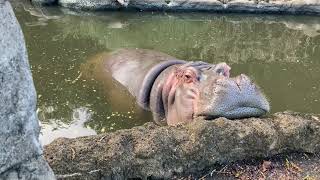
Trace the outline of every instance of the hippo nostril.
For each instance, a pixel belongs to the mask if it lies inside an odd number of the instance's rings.
[[[240,92],[241,90],[241,86],[240,86],[242,78],[241,76],[235,80],[235,82],[239,90]]]
[[[241,80],[244,81],[250,81],[249,77],[244,74],[240,74]]]

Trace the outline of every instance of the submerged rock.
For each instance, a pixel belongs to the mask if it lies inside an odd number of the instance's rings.
[[[39,128],[38,119],[36,115],[36,95],[30,70],[23,35],[8,0],[0,0],[0,51],[0,179],[37,179],[41,178],[50,179],[54,179],[53,172],[43,158],[42,153],[42,149],[38,139],[39,133]]]
[[[206,11],[229,12],[244,12],[267,13],[272,13],[315,14],[320,14],[320,2],[317,0],[285,0],[287,1],[279,0],[57,0],[56,3],[64,7],[76,9],[96,10],[115,9],[126,9],[149,10],[155,11],[156,10],[183,11]],[[33,0],[33,1],[44,4],[53,0]]]
[[[196,121],[188,125],[176,127],[158,127],[152,123],[148,123],[143,126],[134,128],[129,130],[121,130],[113,133],[77,138],[73,139],[61,138],[56,140],[52,143],[45,147],[45,156],[58,177],[63,178],[88,179],[107,178],[113,179],[136,178],[171,178],[177,175],[197,174],[207,168],[219,164],[234,162],[234,161],[255,158],[261,158],[283,153],[296,152],[304,152],[313,153],[320,152],[320,117],[317,115],[303,115],[285,112],[286,113],[278,113],[268,118],[251,118],[239,120],[230,120],[223,118],[219,118],[213,121],[206,121],[200,118]]]

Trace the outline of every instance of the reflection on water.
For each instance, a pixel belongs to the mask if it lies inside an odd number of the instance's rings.
[[[41,129],[40,140],[43,145],[47,144],[51,142],[55,139],[59,137],[63,137],[72,138],[81,136],[94,135],[97,133],[89,126],[85,126],[84,123],[91,119],[92,114],[87,107],[82,107],[74,109],[70,118],[72,120],[70,124],[67,124],[63,122],[62,123],[60,119],[49,119],[48,117],[44,117],[48,114],[52,114],[55,109],[51,106],[47,106],[49,107],[44,107],[39,111],[45,111],[43,112],[38,112],[38,114],[39,118],[44,120],[45,119],[49,121],[49,123],[41,123]]]
[[[113,99],[120,94],[112,89],[105,89],[103,85],[92,78],[85,77],[81,72],[81,68],[88,59],[103,51],[111,51],[115,49],[124,47],[153,49],[164,52],[182,59],[207,61],[211,63],[226,62],[231,65],[233,74],[245,73],[254,79],[262,88],[271,101],[272,112],[290,110],[303,112],[320,113],[319,103],[320,99],[320,24],[319,17],[303,16],[268,16],[229,14],[228,15],[199,13],[177,14],[155,13],[101,12],[92,14],[87,12],[78,13],[64,9],[52,8],[35,8],[26,2],[14,1],[16,14],[25,35],[31,65],[38,96],[39,117],[42,123],[42,140],[44,144],[59,136],[72,137],[116,130],[143,124],[151,119],[150,113],[139,109],[132,98],[125,99],[125,103]],[[75,112],[79,118],[74,118]]]

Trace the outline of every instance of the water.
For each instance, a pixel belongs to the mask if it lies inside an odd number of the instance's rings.
[[[66,9],[52,8],[43,9],[35,8],[26,2],[16,1],[14,5],[16,14],[24,32],[32,71],[38,96],[38,115],[41,122],[42,130],[41,140],[44,145],[59,137],[74,137],[112,131],[140,125],[152,119],[151,114],[137,107],[134,100],[129,98],[125,102],[113,100],[116,95],[113,89],[106,89],[98,82],[91,78],[85,77],[81,69],[90,58],[103,51],[111,51],[122,47],[152,49],[164,52],[182,59],[207,61],[211,63],[226,62],[232,67],[232,76],[243,72],[253,78],[255,82],[261,86],[271,103],[271,113],[288,110],[309,113],[320,113],[320,17],[304,16],[283,16],[193,13],[183,14],[165,13],[117,12],[77,13]]]

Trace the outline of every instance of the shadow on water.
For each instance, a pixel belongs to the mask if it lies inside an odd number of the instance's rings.
[[[118,48],[142,48],[153,49],[164,52],[182,59],[207,61],[211,63],[226,62],[231,65],[233,74],[245,73],[254,79],[262,88],[270,100],[273,112],[289,110],[311,113],[320,113],[319,103],[320,99],[320,24],[319,17],[305,16],[286,16],[223,14],[193,13],[184,14],[164,13],[102,12],[91,13],[70,11],[66,9],[52,8],[36,8],[25,2],[14,1],[15,12],[25,35],[31,65],[38,96],[38,113],[43,129],[42,141],[46,144],[58,136],[73,137],[111,131],[140,125],[151,120],[151,115],[137,107],[133,99],[128,98],[125,106],[117,102],[112,102],[113,90],[105,89],[94,79],[84,77],[80,68],[86,61],[102,51],[111,51]]]

